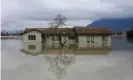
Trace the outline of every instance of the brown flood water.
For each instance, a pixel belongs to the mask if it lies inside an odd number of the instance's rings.
[[[67,48],[63,49],[43,49],[42,51],[43,44],[39,43],[36,43],[36,47],[31,47],[29,51],[26,46],[22,46],[25,44],[19,39],[5,39],[1,41],[1,50],[2,50],[1,54],[2,58],[1,60],[2,64],[1,69],[2,75],[2,80],[133,80],[133,66],[132,68],[133,62],[133,58],[132,60],[133,52],[133,47],[132,40],[127,39],[123,38],[113,38],[112,43],[112,49],[105,49],[97,50],[99,49],[89,50],[80,50],[72,49],[68,50]],[[35,48],[37,50],[31,50]]]

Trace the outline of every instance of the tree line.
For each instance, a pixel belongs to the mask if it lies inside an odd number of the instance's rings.
[[[20,30],[13,32],[12,33],[4,30],[1,30],[1,36],[14,36],[21,35],[23,32],[23,30]]]

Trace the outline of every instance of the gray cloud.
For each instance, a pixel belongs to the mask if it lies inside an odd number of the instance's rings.
[[[70,25],[85,25],[95,20],[103,18],[122,18],[133,17],[133,0],[2,0],[2,8],[1,12],[2,16],[2,28],[7,29],[21,29],[29,26],[34,27],[48,27],[48,22],[54,18],[57,14],[61,14],[67,17],[68,19],[67,24]]]

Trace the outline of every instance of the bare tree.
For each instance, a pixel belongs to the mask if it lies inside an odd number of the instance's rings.
[[[59,41],[60,45],[63,47],[65,44],[69,39],[70,34],[67,32],[62,32],[60,31],[63,26],[66,26],[65,22],[67,21],[67,18],[60,14],[58,14],[53,20],[51,23],[49,23],[50,28],[55,28],[56,30],[56,36]],[[68,31],[69,31],[69,30],[68,29]],[[63,36],[64,35],[66,36]]]
[[[55,27],[58,28],[66,25],[65,22],[66,20],[67,22],[67,18],[60,14],[59,14],[53,19],[56,25]]]
[[[66,69],[75,62],[75,55],[74,54],[76,53],[77,49],[75,49],[69,50],[65,48],[61,48],[59,51],[59,52],[55,57],[51,57],[46,55],[45,56],[46,61],[49,62],[49,70],[53,72],[54,75],[56,75],[56,77],[60,79],[64,76],[66,75]]]
[[[55,23],[53,21],[48,24],[49,26],[49,28],[51,28],[55,27]]]

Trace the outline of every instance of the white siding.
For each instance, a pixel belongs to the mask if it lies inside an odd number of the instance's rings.
[[[58,39],[56,40],[52,40],[52,36],[49,36],[47,39],[46,43],[48,48],[59,48],[59,43]],[[54,37],[55,37],[55,36],[54,35]]]
[[[78,38],[78,48],[88,48],[88,46],[91,48],[103,48],[102,44],[103,40],[102,42],[102,36],[98,35],[100,36],[94,36],[94,43],[91,43],[91,37],[90,38],[90,43],[88,45],[87,40],[87,36],[89,36],[89,35],[79,35]],[[112,42],[111,36],[107,36],[107,47],[105,48],[111,48],[112,47],[111,43],[112,45],[111,41]],[[90,35],[90,37],[91,36],[93,35]]]
[[[94,43],[95,48],[102,48],[102,36],[93,36],[95,37],[94,40],[95,40]]]
[[[52,36],[48,36],[50,37],[47,37],[46,43],[48,48],[52,47]]]
[[[108,48],[111,48],[112,46],[112,37],[110,36],[108,36],[108,39],[107,44]]]
[[[78,47],[81,48],[87,48],[87,36],[81,35],[79,36],[78,37]]]
[[[32,32],[25,33],[23,36],[23,42],[42,42],[42,40],[41,33],[36,31],[30,31]],[[28,40],[28,35],[36,35],[36,40]]]

